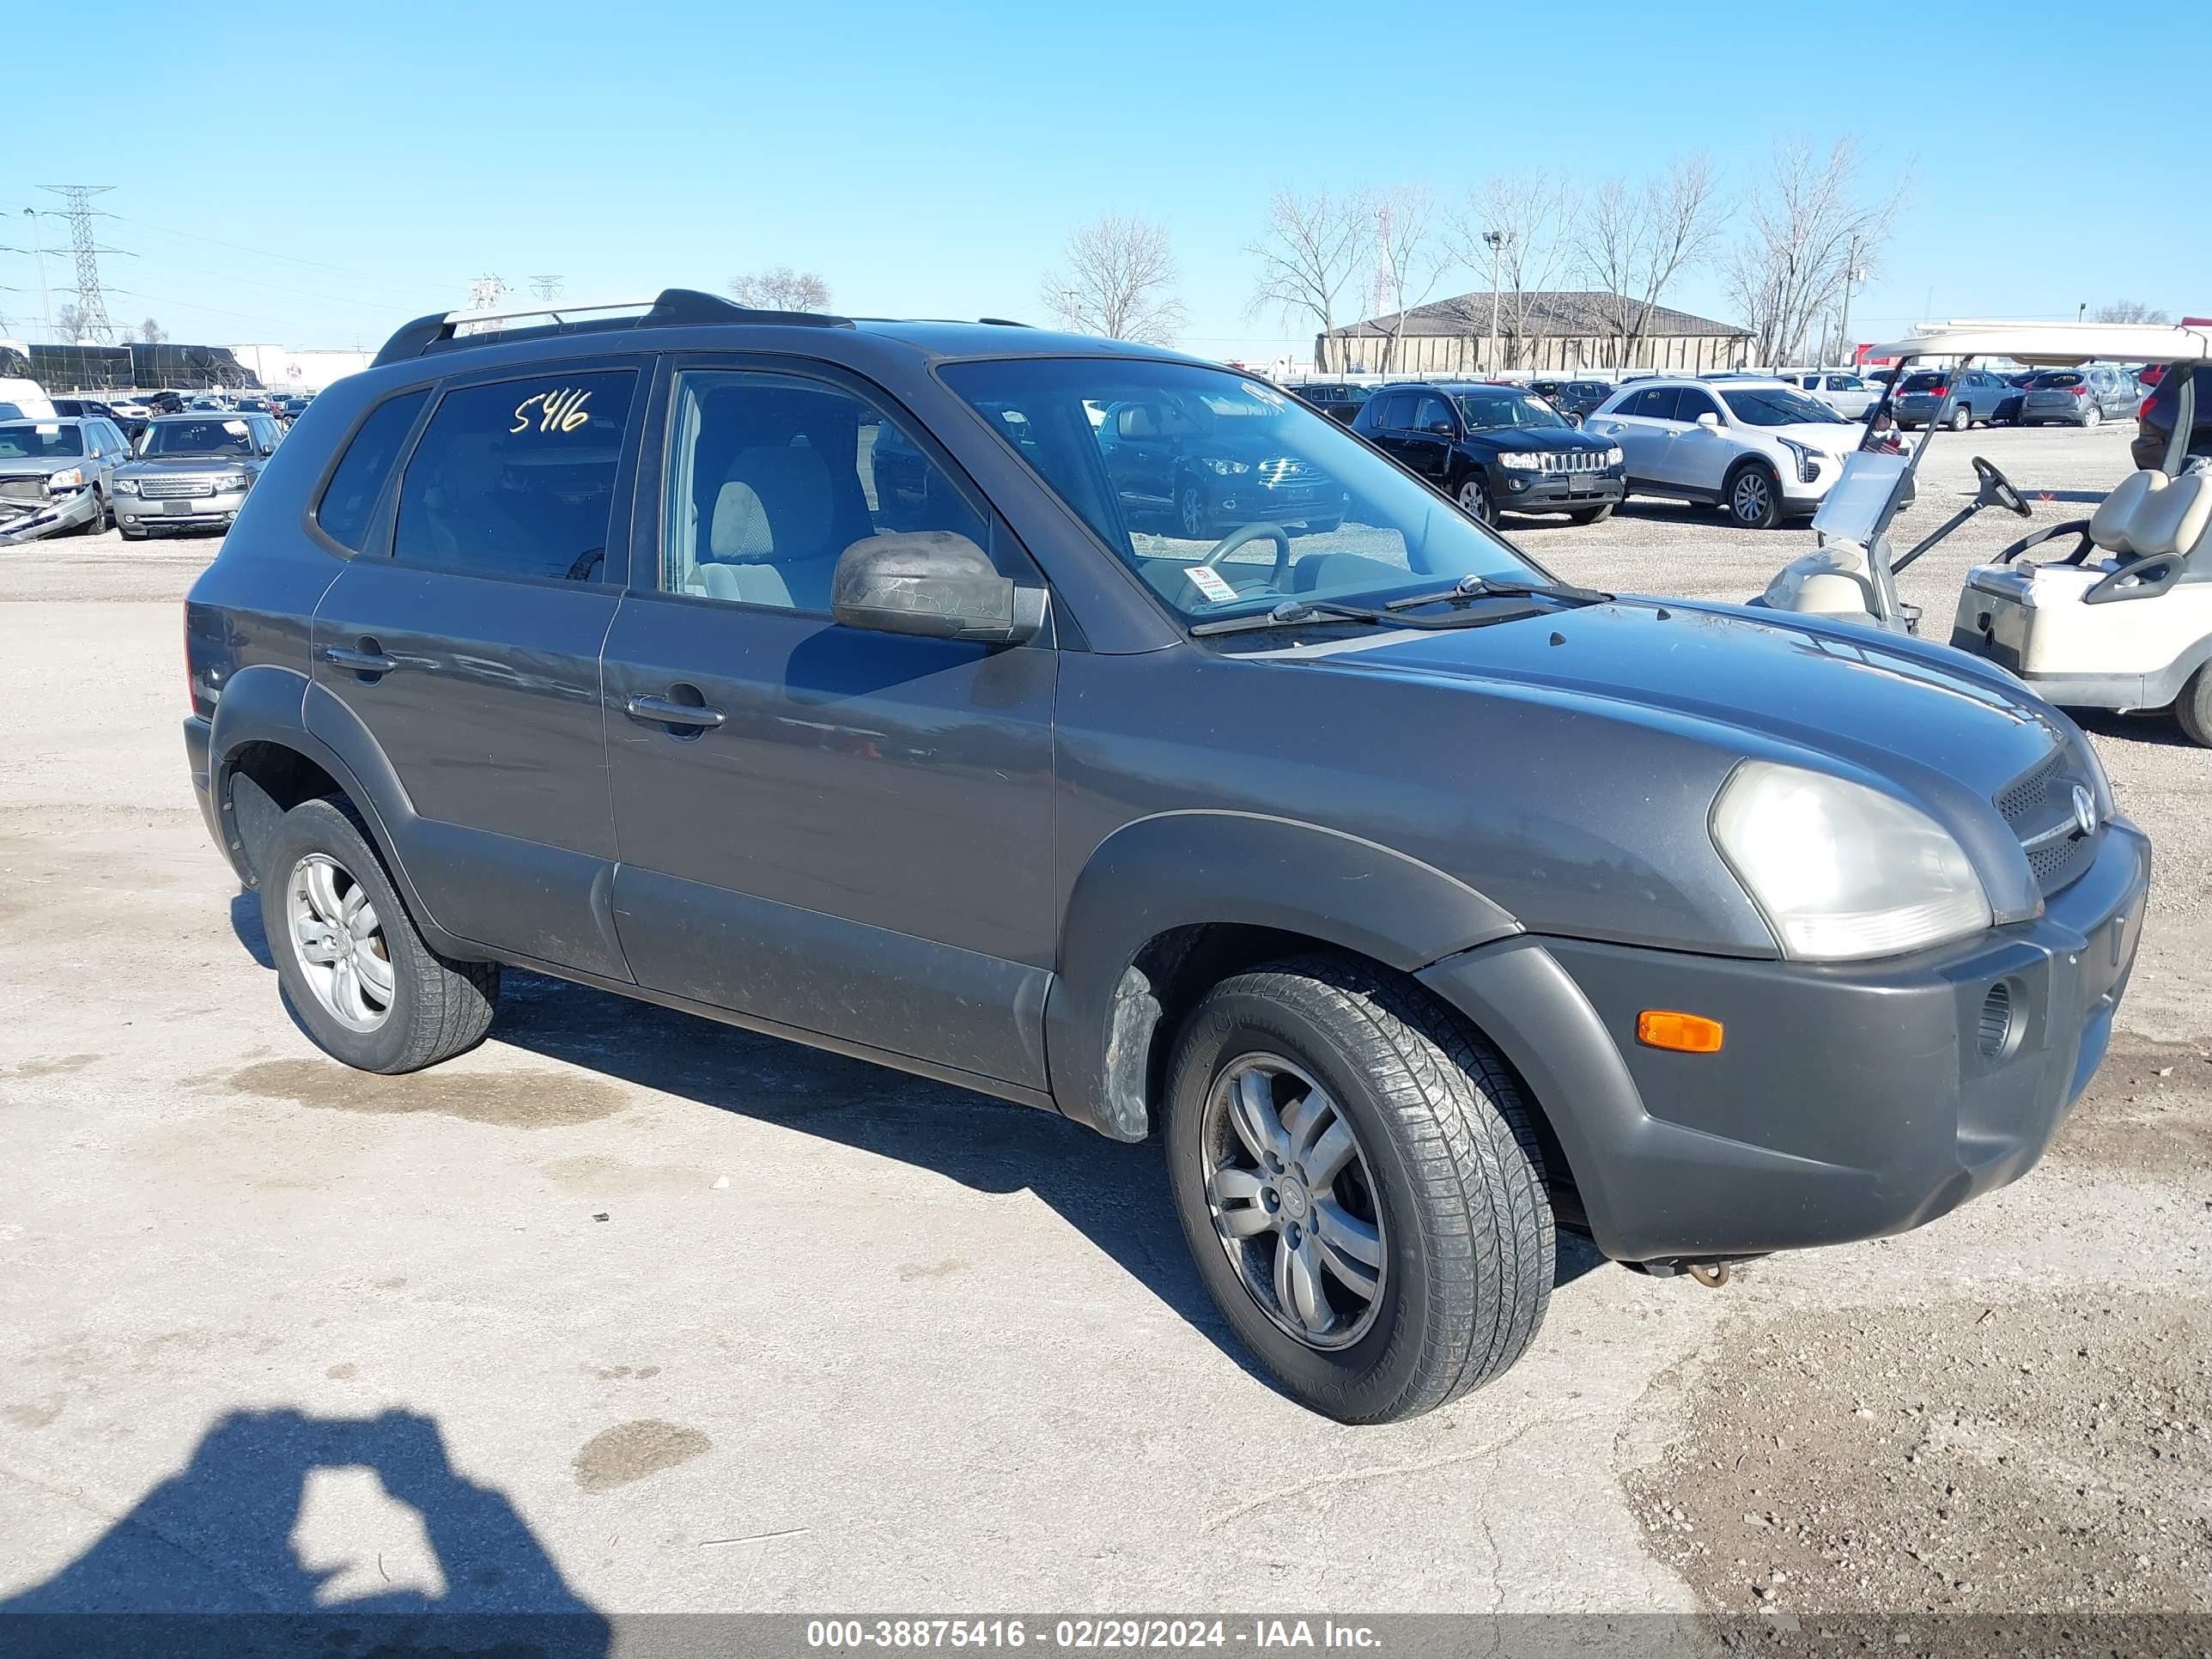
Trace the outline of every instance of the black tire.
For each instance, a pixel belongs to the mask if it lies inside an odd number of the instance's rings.
[[[1741,528],[1763,530],[1773,528],[1782,521],[1782,494],[1778,475],[1765,462],[1752,460],[1739,463],[1725,481],[1723,506],[1733,523]]]
[[[1498,515],[1496,504],[1485,478],[1478,472],[1472,472],[1462,479],[1455,493],[1455,499],[1462,510],[1485,525],[1495,525]]]
[[[1510,1069],[1495,1049],[1422,988],[1349,961],[1323,955],[1273,964],[1222,981],[1200,1002],[1179,1036],[1169,1077],[1166,1138],[1171,1190],[1200,1274],[1226,1320],[1285,1391],[1312,1409],[1347,1423],[1381,1423],[1412,1417],[1445,1404],[1502,1374],[1527,1351],[1543,1320],[1554,1277],[1556,1242],[1535,1122]],[[1248,1286],[1216,1226],[1207,1188],[1208,1099],[1227,1068],[1256,1054],[1288,1060],[1326,1089],[1358,1141],[1382,1242],[1383,1267],[1370,1324],[1347,1346],[1323,1349],[1289,1334]]]
[[[1342,518],[1339,517],[1307,520],[1299,533],[1305,535],[1321,535],[1333,532],[1341,528]]]
[[[95,509],[94,517],[83,525],[76,527],[76,533],[89,537],[96,537],[106,529],[109,520],[108,509],[103,495],[96,488],[92,491]]]
[[[1969,429],[1972,423],[1972,408],[1962,404],[1954,407],[1946,424],[1950,431],[1958,432]]]
[[[1593,507],[1578,510],[1569,514],[1569,521],[1578,526],[1589,526],[1604,522],[1612,516],[1616,504],[1609,502]]]
[[[499,993],[500,972],[496,963],[451,962],[437,955],[423,942],[356,812],[343,800],[313,799],[286,811],[270,836],[259,863],[263,925],[286,1000],[309,1035],[329,1055],[360,1070],[390,1074],[413,1072],[462,1053],[483,1038]],[[374,908],[392,972],[392,994],[381,1023],[374,1030],[358,1030],[343,1023],[313,986],[288,912],[294,872],[311,854],[331,860],[362,890]]]
[[[142,529],[135,530],[126,526],[120,526],[120,534],[126,541],[143,541],[148,539],[150,533]]]
[[[2173,708],[2177,720],[2185,734],[2196,744],[2212,749],[2212,662],[2200,667],[2185,685]]]

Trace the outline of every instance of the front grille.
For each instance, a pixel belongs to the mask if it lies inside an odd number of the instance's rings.
[[[2075,825],[2074,793],[2077,782],[2067,768],[2068,751],[2060,747],[1996,795],[1994,804],[2020,841],[2039,890],[2047,896],[2072,883],[2094,859],[2102,831],[2083,836]]]
[[[0,478],[0,498],[43,501],[47,494],[46,481],[41,478]]]
[[[1256,465],[1255,474],[1261,487],[1268,489],[1301,488],[1321,482],[1323,477],[1319,469],[1300,459],[1285,457],[1262,461]]]
[[[1567,452],[1542,453],[1539,459],[1545,471],[1555,473],[1587,473],[1604,471],[1608,465],[1604,450],[1578,450]]]
[[[214,484],[209,480],[192,478],[148,478],[138,481],[138,493],[145,499],[174,499],[210,496],[216,493]]]

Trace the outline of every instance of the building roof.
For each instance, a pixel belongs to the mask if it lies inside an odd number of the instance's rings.
[[[1604,291],[1531,291],[1522,296],[1526,332],[1530,337],[1601,337],[1613,331],[1609,319],[1623,302]],[[1486,290],[1428,303],[1406,312],[1403,334],[1409,337],[1460,337],[1486,333],[1492,313],[1492,295]],[[1676,336],[1748,338],[1749,331],[1741,326],[1703,318],[1662,306],[1652,307],[1645,337]],[[1396,313],[1331,330],[1331,337],[1376,337],[1391,333],[1397,325]],[[1502,328],[1510,321],[1510,310],[1502,302],[1498,314]]]

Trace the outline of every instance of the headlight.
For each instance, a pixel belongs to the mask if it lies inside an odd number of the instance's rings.
[[[1250,471],[1250,465],[1243,462],[1212,457],[1202,458],[1201,465],[1217,475],[1224,477],[1242,475]]]
[[[1607,449],[1605,453],[1605,463],[1607,467],[1617,466],[1624,464],[1625,457],[1623,450],[1617,445]]]
[[[1772,925],[1785,956],[1804,960],[1841,961],[1900,954],[1989,927],[1993,915],[1979,879],[1957,841],[1924,814],[1869,787],[1794,767],[1751,760],[1740,766],[1723,787],[1712,814],[1711,834],[1720,853]]]
[[[1825,458],[1821,453],[1804,444],[1785,438],[1778,441],[1796,457],[1797,477],[1802,483],[1810,483],[1816,480],[1820,462]]]
[[[1542,453],[1535,452],[1503,452],[1497,457],[1499,465],[1510,470],[1543,471],[1544,462]]]
[[[122,495],[136,495],[139,492],[137,480],[125,477],[118,477],[114,480],[113,488],[116,494]]]
[[[240,492],[248,489],[253,481],[252,475],[235,475],[218,478],[216,487],[217,494]]]
[[[85,481],[82,468],[71,468],[56,471],[47,478],[47,489],[51,494],[82,488]]]

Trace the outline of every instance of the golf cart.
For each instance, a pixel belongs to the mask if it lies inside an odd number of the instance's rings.
[[[2179,368],[2179,406],[2160,467],[2127,477],[2089,517],[2037,531],[1968,573],[1948,642],[2007,668],[2052,703],[2127,712],[2171,708],[2192,740],[2212,747],[2212,471],[2189,453],[2197,368],[2212,361],[2212,330],[2183,325],[2015,324],[1950,324],[1878,349],[1901,359],[1941,357],[1958,363],[2003,356],[2033,367],[2072,368],[2094,361],[2156,363]],[[1889,527],[1935,434],[1909,457],[1875,447],[1892,394],[1887,392],[1869,418],[1868,434],[1814,520],[1818,546],[1784,568],[1756,605],[1917,634],[1919,611],[1899,599],[1894,577],[1970,519],[1991,506],[2032,517],[2029,503],[1996,467],[1977,455],[1975,497],[1902,555],[1892,553]],[[2022,557],[2045,546],[2061,556],[2040,562]]]

